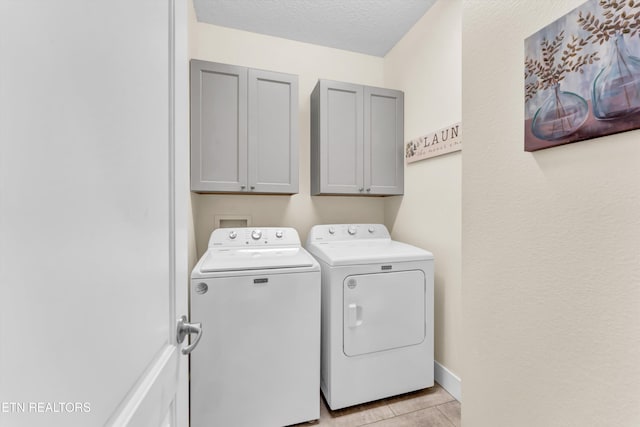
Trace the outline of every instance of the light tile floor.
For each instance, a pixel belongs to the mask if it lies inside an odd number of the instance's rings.
[[[306,423],[295,425],[300,427],[314,425],[326,427],[355,427],[360,426],[383,427],[460,427],[461,404],[436,383],[434,387],[427,389],[335,411],[331,411],[321,396],[321,404],[320,419],[312,423]]]

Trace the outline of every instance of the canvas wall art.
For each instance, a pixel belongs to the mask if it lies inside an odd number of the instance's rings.
[[[640,128],[640,0],[590,0],[532,35],[525,40],[525,151],[533,151],[634,129]]]

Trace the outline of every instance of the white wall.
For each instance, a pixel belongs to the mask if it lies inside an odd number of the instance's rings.
[[[458,152],[410,164],[405,167],[405,196],[389,198],[385,201],[385,222],[395,238],[432,251],[435,257],[435,360],[457,375],[461,369],[461,230],[461,154]],[[385,84],[405,91],[405,141],[406,141],[461,121],[461,0],[440,0],[429,10],[385,57]]]
[[[462,66],[462,115],[464,126],[462,185],[463,372],[464,381],[462,422],[465,427],[486,426],[639,426],[640,420],[640,155],[639,130],[529,153],[523,151],[523,44],[525,38],[584,2],[580,0],[499,1],[467,0],[463,2]]]
[[[196,22],[195,13],[192,7],[190,23],[190,57],[199,59],[295,74],[299,75],[300,193],[292,196],[256,195],[224,195],[192,194],[197,254],[201,255],[206,248],[208,238],[214,227],[215,215],[250,215],[254,226],[290,226],[297,229],[304,241],[311,226],[320,223],[384,223],[384,199],[380,197],[357,197],[311,196],[309,191],[310,173],[309,151],[310,145],[310,95],[319,78],[323,78],[383,87],[383,58],[339,50]]]

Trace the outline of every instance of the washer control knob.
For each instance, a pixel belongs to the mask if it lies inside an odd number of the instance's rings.
[[[262,236],[262,232],[263,231],[255,229],[257,230],[253,230],[251,234],[252,239],[257,240],[259,240]]]
[[[348,233],[351,235],[355,235],[357,233],[357,229],[356,226],[352,225],[351,225],[349,226],[348,227]]]
[[[235,231],[230,231],[228,235],[229,238],[232,239],[236,239],[237,235],[237,232]]]
[[[372,226],[371,225],[368,229],[369,233],[373,233],[375,232],[375,228]]]
[[[335,234],[335,228],[333,227],[329,227],[328,231],[331,235]]]
[[[283,237],[283,231],[281,230],[277,230],[275,233],[276,238],[280,239],[281,238]]]

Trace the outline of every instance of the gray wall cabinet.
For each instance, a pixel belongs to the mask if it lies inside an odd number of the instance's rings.
[[[298,192],[298,77],[294,75],[253,69],[198,60],[191,60],[191,190],[195,192],[279,193],[293,194]]]
[[[311,195],[329,194],[368,195],[402,195],[404,187],[404,92],[327,80],[319,80],[311,96]]]

